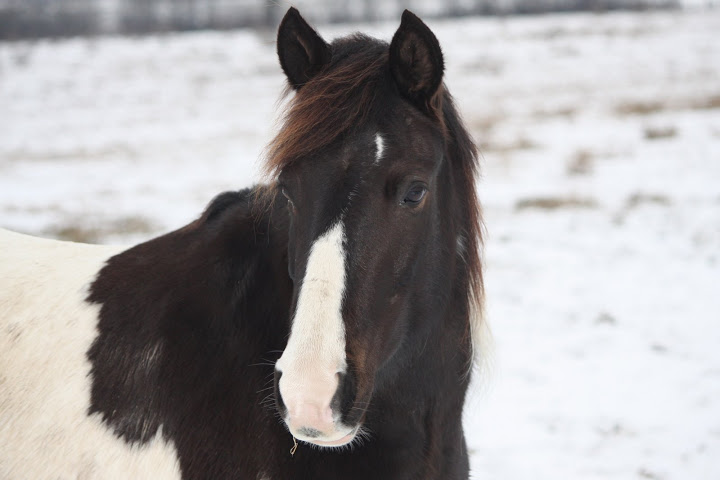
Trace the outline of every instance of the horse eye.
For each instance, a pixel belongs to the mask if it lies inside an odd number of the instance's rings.
[[[423,184],[413,184],[406,194],[402,203],[412,206],[418,205],[422,200],[427,192],[427,187]]]

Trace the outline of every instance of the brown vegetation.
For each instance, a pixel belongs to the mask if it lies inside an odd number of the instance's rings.
[[[521,199],[516,202],[515,209],[518,211],[530,209],[554,210],[563,209],[592,209],[597,208],[598,204],[593,198],[584,198],[572,196],[566,197],[557,197],[549,196],[547,197],[538,197]]]
[[[615,113],[622,115],[648,115],[659,112],[666,109],[668,106],[657,100],[642,101],[636,100],[622,103],[615,107]]]
[[[671,204],[670,199],[666,196],[662,194],[635,193],[629,197],[626,201],[626,209],[629,210],[636,208],[641,205],[646,204],[652,204],[662,206],[667,206]]]
[[[157,229],[149,220],[141,217],[132,216],[130,217],[124,217],[108,222],[100,224],[94,223],[83,224],[77,223],[68,223],[54,227],[48,228],[44,233],[55,238],[62,240],[85,243],[98,243],[108,236],[124,234],[149,234]]]
[[[671,138],[677,136],[677,129],[673,126],[659,126],[655,127],[651,126],[645,128],[644,133],[645,138],[649,140],[654,140],[658,139]]]
[[[538,148],[538,145],[531,140],[523,136],[521,136],[509,142],[496,142],[491,140],[486,142],[480,142],[480,150],[483,152],[506,153],[523,150],[529,150]]]
[[[663,102],[659,100],[629,100],[616,105],[614,109],[615,113],[621,115],[649,115],[663,111],[694,110],[699,110],[720,109],[720,93],[713,93],[706,96],[693,98],[686,98],[675,101]]]
[[[567,175],[586,175],[592,173],[593,167],[593,160],[594,156],[592,152],[583,149],[576,151],[567,166]]]

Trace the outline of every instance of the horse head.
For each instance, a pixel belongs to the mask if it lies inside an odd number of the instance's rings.
[[[343,446],[358,436],[374,396],[382,394],[383,382],[394,382],[412,355],[405,351],[422,349],[418,343],[436,331],[428,322],[439,321],[452,293],[453,274],[458,262],[458,248],[468,248],[459,216],[463,209],[451,184],[457,181],[447,158],[449,140],[442,101],[451,102],[442,85],[443,58],[439,43],[427,25],[407,10],[390,44],[358,34],[328,43],[291,7],[279,27],[277,47],[280,62],[294,95],[280,131],[268,150],[268,171],[277,177],[277,201],[286,202],[289,219],[288,272],[294,283],[289,340],[275,367],[276,408],[294,437],[321,446]],[[469,339],[459,350],[469,351]]]

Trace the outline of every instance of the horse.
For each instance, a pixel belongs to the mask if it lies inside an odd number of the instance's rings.
[[[266,149],[266,184],[217,196],[197,219],[182,228],[130,248],[74,244],[2,231],[0,242],[0,479],[161,479],[466,479],[469,475],[468,453],[462,425],[462,412],[473,366],[480,352],[483,299],[481,213],[476,191],[478,153],[443,82],[444,62],[438,39],[418,17],[406,10],[390,44],[358,33],[328,43],[291,7],[278,28],[277,51],[291,97],[277,134]]]

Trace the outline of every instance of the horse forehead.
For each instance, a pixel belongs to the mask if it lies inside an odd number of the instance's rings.
[[[367,174],[376,161],[377,143],[376,139],[377,131],[370,132],[348,138],[314,157],[299,162],[283,171],[289,177],[294,177],[302,184],[301,189],[305,195],[316,199],[329,195],[334,196],[338,194],[350,195],[363,180],[367,179]]]
[[[284,170],[303,185],[300,189],[315,209],[322,204],[331,209],[322,208],[323,216],[334,217],[351,207],[356,198],[365,194],[367,190],[377,189],[377,183],[384,183],[388,177],[398,178],[410,173],[433,173],[441,156],[443,139],[427,121],[417,120],[412,124],[418,127],[411,132],[409,129],[392,130],[393,123],[377,124],[360,131],[314,157],[300,162]]]
[[[411,169],[435,164],[443,145],[443,138],[432,126],[422,122],[416,122],[418,126],[414,129],[394,129],[392,124],[377,126],[345,142],[340,156],[347,183],[352,183],[353,177],[358,180],[365,180],[368,174],[378,172],[378,167],[386,167],[394,170]]]

